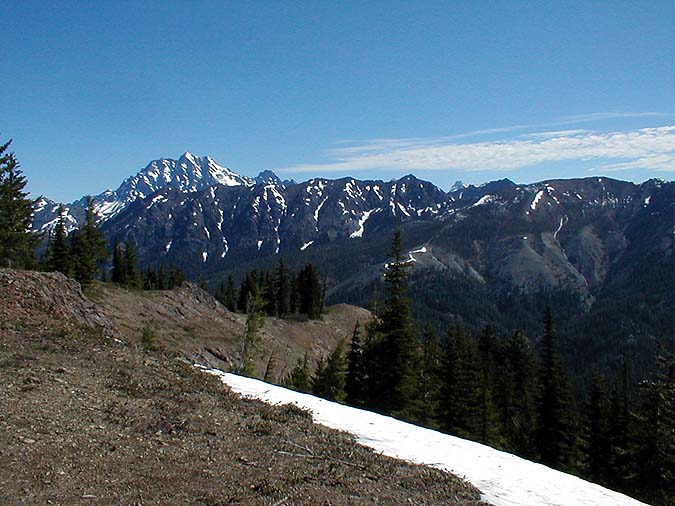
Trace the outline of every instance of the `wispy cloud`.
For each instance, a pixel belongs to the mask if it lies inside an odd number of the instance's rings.
[[[579,129],[536,133],[509,140],[476,142],[458,142],[458,136],[432,138],[378,139],[333,149],[328,153],[331,161],[327,163],[296,165],[279,170],[290,173],[317,173],[321,172],[348,173],[370,170],[394,169],[403,171],[420,170],[490,171],[500,170],[507,171],[549,162],[564,161],[596,161],[599,169],[616,171],[638,168],[661,171],[675,171],[675,125],[605,133]]]

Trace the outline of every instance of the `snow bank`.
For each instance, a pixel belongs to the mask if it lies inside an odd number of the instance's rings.
[[[291,403],[311,411],[315,422],[331,428],[348,432],[354,435],[360,443],[386,455],[419,464],[424,464],[448,471],[465,479],[481,490],[483,499],[496,506],[616,506],[635,506],[644,504],[629,497],[573,476],[492,448],[488,446],[420,427],[378,414],[350,407],[255,380],[212,369],[205,370],[217,376],[234,391],[246,397],[252,397],[273,404]]]

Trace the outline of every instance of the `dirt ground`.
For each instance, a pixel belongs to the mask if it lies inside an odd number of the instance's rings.
[[[25,290],[2,283],[0,275],[0,504],[4,506],[33,504],[74,505],[347,505],[377,504],[394,505],[478,505],[478,493],[473,487],[446,473],[384,457],[355,443],[351,437],[313,424],[308,414],[292,406],[274,407],[233,395],[216,378],[198,371],[178,353],[147,349],[109,334],[106,321],[90,322],[86,313],[63,316],[38,297],[21,298]]]

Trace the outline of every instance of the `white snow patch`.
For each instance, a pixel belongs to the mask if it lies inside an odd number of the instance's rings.
[[[172,245],[172,239],[165,247],[165,251],[168,252],[170,249]]]
[[[358,442],[388,456],[438,468],[465,478],[481,491],[483,499],[496,506],[640,506],[644,504],[629,497],[573,476],[492,448],[484,445],[410,424],[385,416],[347,406],[265,383],[259,380],[243,377],[213,369],[206,371],[217,376],[235,392],[273,404],[285,404],[290,403],[311,411],[315,422],[331,428],[348,432],[356,436]]]
[[[257,243],[257,249],[260,250],[261,248],[261,246],[263,242],[263,240],[258,240]]]
[[[354,232],[350,234],[350,238],[362,237],[364,231],[364,227],[366,222],[370,216],[375,210],[368,210],[370,211],[365,211],[361,217],[358,222],[358,229]]]
[[[314,241],[313,240],[306,243],[301,246],[300,251],[303,251],[308,247],[314,243]]]
[[[496,197],[488,194],[489,195],[485,195],[472,205],[469,207],[473,207],[480,206],[493,201],[497,198]]]
[[[651,196],[649,196],[644,199],[644,205],[645,207],[649,205],[651,200]]]
[[[314,213],[314,218],[316,223],[318,223],[319,218],[319,214],[323,206],[326,202],[328,199],[328,197],[325,197],[317,207]]]
[[[205,251],[203,251],[202,254],[203,262],[206,262],[208,257],[208,253]]]
[[[209,239],[210,241],[210,233],[206,226],[204,226],[203,229],[208,240]]]
[[[542,191],[541,189],[535,196],[530,206],[531,210],[535,210],[539,201],[542,197],[544,193],[543,189]]]

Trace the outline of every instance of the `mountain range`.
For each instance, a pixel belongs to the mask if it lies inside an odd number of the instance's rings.
[[[402,228],[406,253],[411,264],[410,291],[418,317],[434,321],[479,326],[489,322],[502,332],[520,326],[533,335],[538,332],[540,308],[549,303],[559,309],[563,339],[574,340],[581,364],[590,349],[617,362],[626,352],[644,357],[658,338],[672,338],[675,183],[654,179],[638,184],[602,177],[551,180],[521,185],[505,179],[476,186],[457,183],[447,192],[412,175],[389,181],[315,178],[305,182],[283,181],[269,170],[254,178],[242,176],[210,159],[186,153],[177,159],[157,159],[120,185],[93,198],[102,229],[108,238],[134,242],[142,265],[172,262],[183,267],[191,278],[203,277],[215,284],[228,272],[238,275],[255,266],[272,266],[281,254],[292,266],[312,260],[329,274],[329,301],[369,305],[388,257],[392,229],[398,222]],[[35,206],[34,229],[47,230],[56,223],[59,204],[42,197]],[[83,222],[86,198],[65,205],[70,229]]]

